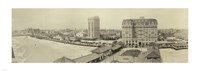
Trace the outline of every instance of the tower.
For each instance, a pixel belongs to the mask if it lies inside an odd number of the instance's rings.
[[[100,38],[100,20],[98,16],[93,16],[95,17],[89,17],[88,20],[88,37],[95,38]]]

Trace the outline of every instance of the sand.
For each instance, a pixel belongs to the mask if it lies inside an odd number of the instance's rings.
[[[73,59],[90,54],[91,54],[90,50],[96,49],[96,47],[92,47],[82,46],[67,44],[51,41],[47,40],[39,39],[34,38],[25,36],[20,36],[16,37],[13,37],[13,45],[14,51],[16,58],[13,59],[13,62],[17,62],[34,63],[51,63],[55,60],[63,56],[67,57],[68,58]]]
[[[181,50],[167,49],[160,49],[160,53],[162,58],[162,62],[165,63],[187,63],[188,61],[188,50],[186,49]]]

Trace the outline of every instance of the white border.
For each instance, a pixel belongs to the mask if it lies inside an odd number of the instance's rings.
[[[198,10],[198,3],[197,1],[185,0],[119,0],[69,0],[51,0],[53,1],[45,0],[1,0],[0,3],[0,44],[1,42],[0,49],[0,70],[3,71],[74,71],[78,70],[85,71],[106,71],[104,70],[113,71],[115,70],[120,71],[128,71],[126,70],[132,71],[136,70],[143,71],[152,71],[150,70],[157,71],[180,71],[199,70],[198,66],[199,60],[200,62],[199,55],[199,48],[198,44],[199,31],[198,33],[199,28],[199,24],[198,13],[200,13]],[[63,64],[41,63],[20,63],[14,64],[16,63],[11,63],[11,47],[11,36],[12,12],[12,8],[189,8],[189,63],[169,63],[149,64],[145,63],[145,64],[141,63],[133,64],[128,63],[126,64],[112,64],[108,63],[98,64]]]

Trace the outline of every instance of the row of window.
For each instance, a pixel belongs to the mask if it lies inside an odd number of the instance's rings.
[[[137,42],[132,42],[126,41],[125,44],[128,45],[148,45],[150,43],[146,42],[141,42],[135,43]]]
[[[130,43],[132,42],[133,43],[137,43],[137,41],[157,41],[157,38],[152,39],[154,38],[151,39],[147,38],[140,38],[142,39],[134,40],[123,40]]]
[[[152,36],[156,37],[158,35],[154,34],[148,34],[150,35],[144,34],[132,34],[134,35],[130,34],[122,34],[122,36],[127,37],[139,37],[137,38],[144,37],[152,37]]]
[[[127,29],[123,29],[123,31],[130,31],[128,32],[133,31],[137,31],[135,32],[139,31],[140,32],[141,31],[146,31],[146,32],[150,31],[148,32],[153,31],[157,31],[157,29],[155,28],[135,28],[137,29],[133,28],[125,28]]]
[[[142,22],[134,23],[130,22],[126,22],[122,24],[131,25],[157,25],[157,23],[155,22]]]
[[[156,36],[158,34],[155,32],[136,32],[134,33],[124,32],[121,34],[125,35],[129,35],[133,34],[138,35],[147,35],[152,36]]]
[[[124,22],[156,22],[156,20],[154,19],[131,19],[127,20],[122,21]]]

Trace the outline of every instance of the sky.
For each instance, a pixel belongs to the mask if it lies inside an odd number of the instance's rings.
[[[28,28],[50,29],[67,29],[65,28],[74,29],[87,29],[88,27],[88,18],[94,16],[99,16],[100,20],[100,28],[103,29],[121,29],[123,19],[136,19],[142,16],[146,18],[152,18],[157,19],[158,23],[158,29],[168,29],[172,28],[179,29],[188,29],[188,9],[186,8],[138,8],[65,8],[37,8],[13,8],[12,11],[12,29],[15,30],[20,30]]]

